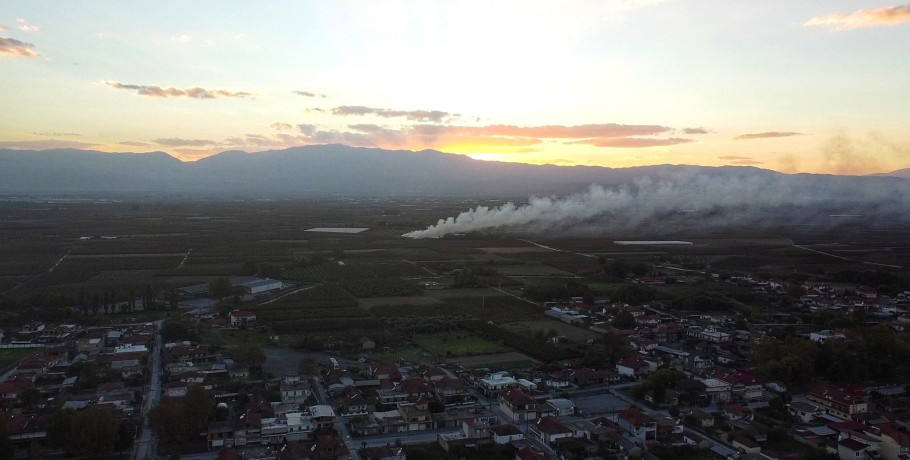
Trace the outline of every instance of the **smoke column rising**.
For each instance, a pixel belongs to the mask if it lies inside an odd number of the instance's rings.
[[[612,190],[593,184],[585,192],[561,198],[551,197],[532,197],[526,205],[518,206],[512,203],[492,208],[481,206],[461,213],[457,216],[439,220],[438,224],[402,235],[411,238],[437,238],[448,234],[497,229],[519,229],[524,233],[538,233],[563,230],[577,225],[594,223],[602,229],[635,229],[647,221],[672,213],[689,212],[711,216],[704,226],[750,224],[768,219],[773,210],[782,206],[807,206],[835,204],[844,211],[867,212],[871,209],[881,212],[898,211],[908,203],[910,188],[906,184],[884,187],[877,183],[824,176],[757,175],[726,177],[680,173],[656,180],[646,177],[635,180],[632,184]]]

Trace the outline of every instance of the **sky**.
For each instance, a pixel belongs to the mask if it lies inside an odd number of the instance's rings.
[[[0,148],[37,149],[70,147],[115,152],[164,151],[187,162],[227,150],[258,151],[324,143],[412,150],[434,149],[489,160],[543,164],[625,167],[656,164],[747,165],[790,173],[868,174],[910,168],[910,5],[844,0],[740,1],[718,0],[400,1],[174,1],[134,2],[89,0],[82,2],[0,0]]]

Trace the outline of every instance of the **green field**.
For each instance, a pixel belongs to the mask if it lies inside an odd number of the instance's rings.
[[[24,357],[34,353],[38,350],[34,348],[17,348],[15,349],[0,349],[0,370],[5,369],[18,361]]]
[[[507,351],[508,348],[478,336],[462,331],[420,336],[415,337],[415,342],[422,348],[428,352],[440,356],[465,356],[496,353]]]

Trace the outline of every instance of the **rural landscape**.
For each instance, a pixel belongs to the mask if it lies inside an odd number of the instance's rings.
[[[0,460],[910,460],[910,58],[910,0],[895,4],[848,0],[743,2],[664,0],[422,0],[118,1],[0,0]]]
[[[554,458],[841,458],[845,449],[876,450],[884,458],[899,458],[908,447],[905,391],[910,377],[907,216],[873,219],[804,208],[800,221],[755,227],[715,226],[700,230],[692,216],[667,217],[652,231],[588,234],[523,232],[511,228],[452,233],[436,239],[404,236],[477,206],[503,207],[503,202],[472,198],[336,197],[219,200],[87,193],[54,196],[10,195],[0,205],[4,394],[7,417],[3,436],[10,456],[37,458],[71,456],[217,458],[495,458],[531,455]],[[313,457],[293,457],[295,451],[321,452]]]

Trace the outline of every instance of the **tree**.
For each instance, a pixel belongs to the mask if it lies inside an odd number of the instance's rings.
[[[0,459],[10,459],[14,458],[15,450],[15,446],[9,438],[9,435],[7,427],[7,422],[9,418],[5,412],[0,412]]]
[[[620,311],[615,314],[613,319],[611,323],[615,328],[620,329],[633,329],[636,325],[636,321],[634,316],[630,312],[624,311]]]
[[[67,444],[73,421],[76,415],[76,411],[72,409],[58,409],[54,414],[48,426],[46,433],[47,442],[52,446],[58,448],[64,448]]]
[[[193,328],[187,321],[179,319],[172,319],[164,322],[161,331],[162,339],[168,342],[187,340],[195,341],[198,337],[197,333],[193,329]]]
[[[119,424],[112,412],[95,404],[76,414],[72,421],[68,445],[73,454],[99,457],[111,453],[119,439]]]
[[[180,399],[167,396],[163,396],[159,401],[158,405],[153,408],[149,414],[149,424],[163,442],[171,444],[180,442],[186,433],[182,419],[183,405]]]
[[[252,366],[260,366],[266,362],[267,357],[264,351],[261,347],[254,345],[241,345],[237,351],[237,359],[242,363]]]
[[[209,282],[209,291],[213,298],[222,299],[232,294],[234,290],[234,288],[227,277],[219,277]]]
[[[307,356],[302,358],[299,364],[298,369],[301,374],[313,376],[318,374],[318,362],[313,356]]]
[[[185,422],[185,427],[191,436],[199,433],[205,430],[210,418],[214,413],[215,406],[213,400],[208,396],[203,388],[199,385],[191,385],[183,399],[182,418]]]
[[[39,389],[31,387],[22,391],[19,397],[21,403],[24,408],[30,411],[36,409],[41,401],[42,401],[43,397]]]

